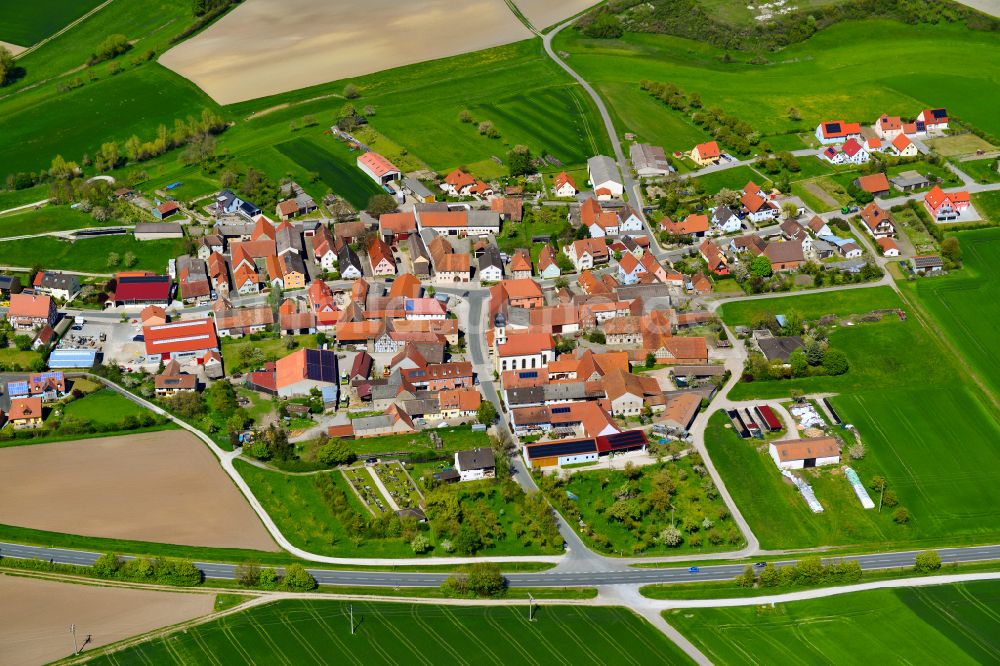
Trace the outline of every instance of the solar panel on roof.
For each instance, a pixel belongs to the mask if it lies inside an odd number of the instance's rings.
[[[931,112],[934,117],[939,119],[947,116],[945,109],[939,109],[935,109]]]
[[[556,407],[551,410],[552,414],[558,414],[569,413],[572,409],[568,407]]]
[[[519,378],[523,379],[534,378],[538,377],[538,371],[529,371],[527,372],[519,372]]]
[[[584,453],[591,453],[596,451],[596,441],[593,439],[582,439],[578,440],[573,440],[530,445],[528,448],[528,454],[530,458],[541,458],[571,455],[576,455]]]
[[[832,134],[841,133],[841,127],[840,123],[827,123],[825,126],[826,132]]]

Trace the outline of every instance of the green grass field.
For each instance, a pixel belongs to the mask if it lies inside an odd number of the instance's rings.
[[[342,196],[357,210],[363,209],[372,195],[385,192],[375,182],[356,165],[356,159],[360,152],[350,151],[346,144],[337,141],[331,137],[323,137],[314,138],[301,137],[279,144],[275,149],[295,162],[308,172],[315,172],[330,189]]]
[[[898,526],[887,517],[862,510],[842,477],[826,472],[815,472],[814,490],[828,511],[814,517],[791,487],[783,483],[770,458],[757,451],[754,444],[740,441],[715,421],[707,445],[714,461],[765,547],[776,548],[881,543],[921,545],[932,542],[983,542],[997,537],[1000,495],[1000,452],[992,445],[1000,436],[996,415],[961,372],[959,366],[912,315],[904,323],[891,315],[881,322],[834,328],[829,337],[831,346],[846,351],[851,368],[845,375],[738,384],[729,394],[734,399],[787,397],[791,390],[840,393],[832,401],[843,420],[856,426],[868,450],[863,460],[851,462],[865,482],[876,474],[884,476],[912,517],[907,526]],[[780,298],[738,303],[739,309],[724,311],[728,323],[752,320],[756,312],[770,312],[784,304]],[[839,314],[870,311],[873,301],[862,296],[878,291],[865,289],[837,293],[841,300],[831,308]],[[802,296],[804,307],[798,311],[809,320],[831,311],[818,300],[833,294]],[[899,306],[894,294],[882,287],[886,291],[881,307]],[[772,507],[777,502],[786,520],[774,521]]]
[[[287,338],[269,338],[255,341],[247,337],[236,339],[225,339],[221,348],[224,364],[233,371],[254,369],[240,359],[244,349],[253,348],[259,349],[263,353],[265,361],[273,361],[285,356],[290,352],[285,346]],[[312,334],[293,336],[299,347],[316,347],[316,336]]]
[[[36,5],[17,2],[13,0],[0,0],[0,40],[23,46],[29,46],[58,31],[99,4],[102,0],[51,0]]]
[[[73,416],[89,422],[104,424],[113,424],[120,423],[125,416],[142,414],[145,410],[135,403],[108,389],[101,389],[82,398],[71,402],[66,405],[64,412],[65,416]]]
[[[705,609],[684,609],[665,613],[664,617],[698,646],[713,663],[721,665],[755,663],[764,655],[768,664],[783,665],[838,663],[983,664],[1000,661],[1000,616],[995,611],[1000,599],[1000,581],[985,581],[957,585],[866,591],[813,600],[792,602],[773,607],[757,606]]]
[[[963,162],[957,162],[956,166],[980,183],[991,183],[1000,182],[1000,172],[997,167],[998,159],[996,158],[981,160],[974,160]]]
[[[29,234],[38,234],[47,232],[71,230],[105,225],[110,226],[114,222],[100,223],[96,222],[90,215],[79,210],[72,209],[68,206],[45,206],[38,210],[29,210],[0,216],[0,238],[4,238]]]
[[[645,96],[637,84],[644,79],[674,83],[684,91],[700,93],[706,107],[718,106],[741,117],[766,135],[800,131],[812,132],[820,121],[838,117],[870,124],[884,111],[911,116],[929,105],[946,105],[951,114],[994,134],[1000,133],[1000,117],[994,112],[1000,97],[997,81],[1000,70],[1000,40],[995,33],[970,31],[959,25],[905,25],[892,21],[873,20],[864,22],[845,22],[816,33],[812,38],[767,56],[771,65],[749,65],[749,54],[731,53],[733,62],[722,63],[723,50],[706,44],[663,35],[628,33],[620,40],[592,40],[566,29],[555,38],[555,50],[569,52],[571,65],[590,82],[602,87],[608,81],[619,84],[616,97],[606,98],[629,129],[634,124],[676,123],[666,105],[656,107],[625,99]],[[663,137],[667,150],[690,149],[690,137]],[[798,108],[804,120],[795,123],[787,118],[788,107]],[[767,95],[755,95],[753,103],[747,103],[748,91],[767,90]],[[918,73],[912,69],[912,62],[922,62]]]
[[[964,270],[954,274],[930,280],[920,280],[910,287],[923,305],[940,324],[943,332],[968,360],[995,394],[1000,395],[1000,370],[995,359],[995,351],[1000,341],[1000,313],[994,307],[983,307],[987,303],[993,303],[1000,293],[1000,276],[996,275],[1000,263],[1000,230],[991,229],[978,231],[962,232],[959,237],[963,253]]]
[[[353,602],[356,635],[351,635],[348,603],[333,601],[285,600],[245,611],[95,659],[95,664],[281,663],[285,664],[336,663],[363,665],[408,663],[430,665],[444,662],[458,664],[499,664],[512,662],[578,664],[632,663],[691,664],[684,653],[657,630],[626,609],[603,607],[578,607],[546,605],[538,609],[535,622],[528,621],[525,607],[471,607]]]
[[[796,313],[804,320],[815,320],[829,314],[843,316],[875,310],[902,307],[902,302],[888,285],[870,288],[852,289],[833,292],[797,295],[790,297],[755,299],[726,303],[719,308],[718,313],[729,326],[743,325],[748,326],[759,317]]]
[[[108,255],[113,252],[118,253],[121,258],[129,251],[136,256],[136,262],[132,270],[147,270],[162,273],[166,271],[167,261],[182,254],[184,247],[184,239],[145,241],[136,241],[132,235],[91,237],[73,242],[47,237],[31,238],[0,243],[0,265],[17,266],[39,264],[44,268],[108,274],[127,269],[124,265],[108,266]]]
[[[674,111],[649,95],[634,95],[634,83],[609,80],[600,82],[596,87],[606,102],[620,136],[627,132],[634,133],[639,141],[667,147],[672,151],[690,151],[693,146],[712,139],[709,135],[680,112]]]
[[[977,193],[972,195],[972,203],[975,208],[985,220],[996,224],[1000,224],[1000,191],[991,191],[987,192]]]
[[[760,184],[765,180],[763,176],[749,166],[741,166],[724,170],[697,177],[702,185],[706,193],[713,194],[724,188],[739,191],[750,181]]]
[[[145,141],[155,139],[157,126],[162,123],[172,128],[175,120],[200,115],[203,108],[219,108],[194,85],[155,63],[149,63],[57,96],[43,97],[32,91],[24,96],[33,98],[36,102],[12,109],[0,101],[0,160],[4,175],[13,171],[46,168],[58,153],[69,160],[80,161],[86,152],[93,156],[104,141],[114,139],[122,141],[135,134]]]

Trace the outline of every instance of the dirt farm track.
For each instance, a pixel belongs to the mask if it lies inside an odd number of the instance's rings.
[[[412,0],[402,3],[391,0],[248,0],[200,34],[167,51],[158,62],[194,82],[219,103],[229,104],[419,62],[461,54],[530,38],[533,33],[518,19],[503,0]],[[538,30],[575,14],[593,4],[595,0],[521,0],[515,3]]]
[[[35,666],[70,656],[73,652],[73,638],[68,630],[71,624],[76,624],[78,641],[82,644],[89,634],[92,640],[86,647],[92,649],[161,627],[175,624],[212,612],[215,597],[210,594],[177,593],[71,584],[0,574],[0,661],[6,666]]]
[[[32,445],[0,449],[0,523],[64,533],[195,546],[277,550],[277,546],[211,452],[193,436],[183,431],[172,430],[115,437]]]

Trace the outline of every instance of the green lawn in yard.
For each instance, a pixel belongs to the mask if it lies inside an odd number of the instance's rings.
[[[759,317],[795,313],[805,320],[815,320],[829,314],[841,316],[872,311],[877,309],[898,308],[902,306],[902,302],[888,285],[870,288],[852,289],[830,292],[738,301],[724,304],[718,310],[719,314],[728,326],[744,325],[748,326]]]
[[[0,238],[58,231],[72,230],[97,226],[111,226],[115,222],[97,223],[92,216],[80,210],[72,209],[68,206],[45,206],[37,210],[29,210],[0,216]]]
[[[972,203],[983,219],[996,224],[1000,224],[1000,191],[991,191],[978,193],[972,195]]]
[[[135,255],[137,261],[131,270],[148,270],[163,274],[166,270],[168,260],[184,253],[184,239],[136,241],[132,235],[88,237],[72,242],[51,237],[43,237],[9,241],[0,243],[0,265],[27,266],[38,264],[44,268],[110,274],[128,268],[121,263],[109,267],[108,258],[112,251],[122,257],[129,252]]]
[[[361,210],[366,206],[370,197],[385,192],[370,177],[357,166],[356,159],[361,153],[357,151],[351,151],[346,144],[328,136],[313,138],[300,137],[280,144],[276,147],[278,151],[295,162],[308,171],[318,173],[323,182],[336,193],[342,196],[356,209]]]
[[[995,156],[994,158],[982,160],[974,160],[962,162],[955,162],[956,166],[979,183],[993,183],[1000,182],[1000,172],[997,167],[999,161]]]
[[[916,171],[922,175],[930,177],[931,173],[939,179],[939,184],[943,188],[959,187],[962,183],[961,179],[953,172],[945,166],[941,166],[933,165],[925,161],[921,160],[919,161],[896,165],[888,167],[886,173],[887,178],[892,178],[903,172],[910,171]],[[913,190],[919,192],[932,189],[929,187],[924,190]]]
[[[803,149],[809,147],[798,133],[790,133],[788,134],[781,134],[764,137],[763,141],[766,141],[770,146],[772,151],[791,151]]]
[[[41,353],[31,350],[21,351],[14,347],[0,348],[0,367],[8,369],[20,368],[22,370],[28,370],[34,362],[41,359]]]
[[[683,609],[665,612],[663,617],[700,648],[711,661],[719,666],[755,662],[765,655],[768,664],[856,663],[971,664],[993,663],[1000,659],[1000,618],[994,610],[1000,602],[1000,581],[980,581],[961,584],[914,588],[873,590],[770,606],[749,606],[729,608]]]
[[[272,603],[195,626],[178,633],[139,644],[94,660],[96,664],[120,664],[145,663],[174,664],[252,661],[259,663],[332,663],[357,664],[410,663],[501,664],[515,661],[604,665],[613,663],[684,664],[694,663],[662,633],[625,608],[546,605],[538,609],[531,623],[523,606],[459,606],[301,600],[290,600]],[[351,634],[351,607],[357,633]]]
[[[700,176],[696,179],[703,185],[706,194],[713,195],[723,188],[739,191],[750,181],[760,184],[765,180],[758,172],[748,166],[740,166],[723,170]]]
[[[960,24],[914,25],[875,19],[863,22],[847,21],[823,30],[805,41],[767,55],[770,65],[749,65],[750,54],[730,53],[733,62],[721,61],[725,51],[700,42],[663,35],[628,33],[618,40],[588,39],[573,30],[563,30],[555,39],[555,50],[568,52],[570,65],[588,81],[599,86],[611,81],[622,84],[618,95],[643,96],[638,84],[643,79],[673,83],[686,92],[699,92],[705,107],[717,106],[739,116],[765,135],[796,131],[811,132],[820,121],[841,118],[870,124],[882,113],[909,115],[929,106],[946,106],[951,114],[994,134],[1000,133],[1000,117],[995,111],[1000,100],[1000,38],[996,33],[969,30]],[[787,109],[794,106],[800,111],[802,122],[788,120]],[[767,91],[753,96],[749,103],[748,91]],[[632,124],[632,117],[623,117],[626,128]],[[628,108],[621,99],[607,101]],[[912,69],[913,62],[921,62],[919,72]]]
[[[474,432],[468,426],[416,432],[351,440],[348,445],[360,456],[383,453],[420,452],[448,456],[455,451],[490,446],[489,437],[483,432]],[[441,439],[443,448],[437,449],[431,441],[429,433],[434,431]]]
[[[122,419],[130,415],[138,416],[146,411],[141,406],[109,389],[101,389],[82,398],[69,402],[64,409],[65,416],[72,416],[90,422],[104,424],[115,424],[120,423]]]
[[[314,333],[294,336],[296,347],[290,350],[286,346],[289,337],[277,337],[253,340],[248,336],[241,338],[223,338],[221,350],[225,367],[234,372],[244,370],[255,369],[260,363],[256,361],[244,361],[243,357],[248,349],[259,349],[263,355],[263,361],[274,361],[285,356],[302,347],[316,348],[316,337]]]
[[[49,0],[43,3],[27,4],[10,0],[0,0],[0,40],[26,47],[30,46],[63,28],[99,4],[102,0]]]

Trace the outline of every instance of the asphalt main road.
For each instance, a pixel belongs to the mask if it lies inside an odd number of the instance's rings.
[[[562,565],[552,570],[534,573],[511,573],[506,576],[511,587],[550,587],[623,585],[722,581],[732,579],[743,571],[747,563],[703,566],[695,573],[685,567],[663,568],[620,568],[602,571],[572,571]],[[319,584],[327,585],[393,587],[432,587],[440,585],[449,574],[388,571],[309,569]],[[89,567],[102,553],[58,548],[42,547],[0,542],[0,557],[49,560],[57,563]],[[828,561],[845,560],[858,560],[863,570],[872,570],[907,567],[912,566],[918,551],[903,551],[824,559]],[[937,549],[943,563],[1000,560],[1000,544],[970,547]],[[238,564],[195,562],[208,579],[233,579]],[[776,566],[785,566],[795,563],[795,559],[775,561]]]

